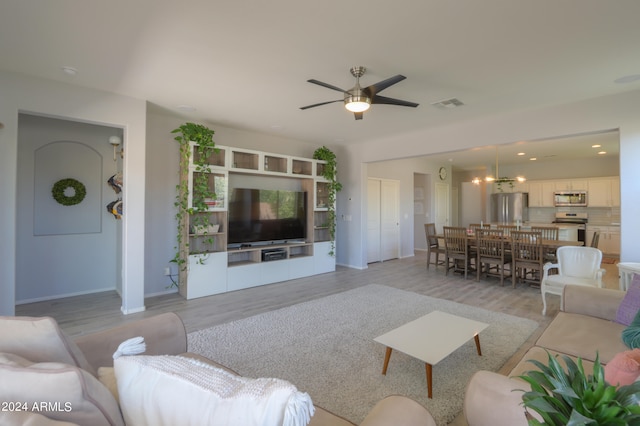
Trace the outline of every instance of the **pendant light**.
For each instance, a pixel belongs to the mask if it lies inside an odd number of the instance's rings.
[[[499,163],[498,146],[496,146],[496,159],[495,176],[487,176],[485,179],[486,182],[493,182],[498,184],[509,183],[512,187],[514,182],[519,182],[521,183],[526,181],[526,178],[522,176],[516,176],[515,178],[507,177],[501,177],[499,173]]]

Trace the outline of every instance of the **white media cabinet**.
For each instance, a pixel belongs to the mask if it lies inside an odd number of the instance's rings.
[[[216,151],[207,160],[208,167],[206,171],[210,187],[216,194],[216,198],[207,203],[209,207],[208,211],[194,213],[194,215],[208,215],[210,225],[218,225],[206,230],[198,229],[191,224],[186,232],[189,240],[188,266],[179,272],[179,292],[183,297],[190,299],[335,271],[335,260],[327,224],[328,183],[322,175],[324,161],[216,145]],[[307,236],[305,240],[281,244],[258,243],[235,248],[227,248],[229,179],[239,175],[260,178],[275,177],[291,179],[307,194]],[[192,146],[189,170],[181,172],[181,179],[188,179],[189,194],[192,194],[194,173],[198,173],[193,163],[194,156],[198,152]]]

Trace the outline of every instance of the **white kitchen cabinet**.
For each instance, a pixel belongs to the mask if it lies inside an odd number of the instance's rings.
[[[616,226],[596,226],[588,225],[586,235],[586,244],[591,245],[594,233],[599,230],[600,234],[598,247],[603,253],[603,255],[616,256],[620,256],[620,228]]]
[[[603,177],[588,179],[588,207],[620,207],[620,181],[619,177]]]
[[[529,181],[529,207],[554,207],[554,197],[555,185],[554,181]]]
[[[517,192],[528,193],[529,191],[529,184],[527,181],[523,182],[519,182],[515,181],[514,184],[513,190],[510,192]]]
[[[562,191],[583,190],[588,190],[588,179],[561,179],[554,181],[555,191]]]
[[[609,239],[608,243],[609,251],[604,252],[611,255],[620,256],[621,235],[619,227],[609,227],[608,239]]]

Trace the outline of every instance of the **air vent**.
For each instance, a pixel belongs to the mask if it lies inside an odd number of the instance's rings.
[[[447,99],[432,103],[431,105],[441,109],[452,109],[461,106],[465,105],[464,104],[463,102],[456,98],[449,98],[451,99]]]

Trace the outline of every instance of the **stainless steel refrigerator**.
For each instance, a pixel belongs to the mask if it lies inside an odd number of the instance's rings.
[[[495,193],[491,195],[491,223],[522,223],[528,221],[528,193]]]

